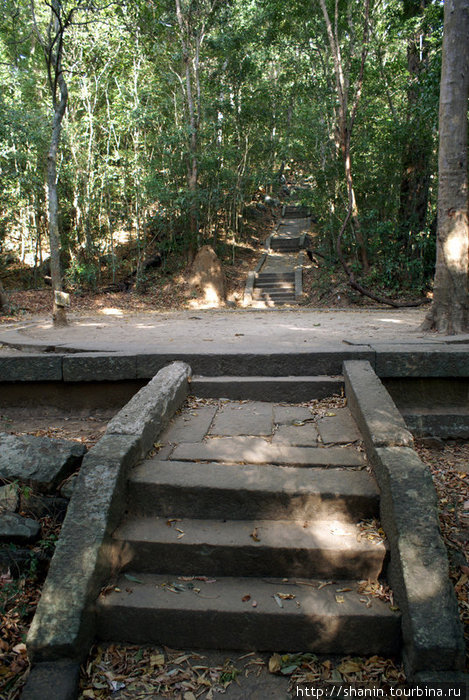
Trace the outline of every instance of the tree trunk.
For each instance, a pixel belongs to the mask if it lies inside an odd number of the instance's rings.
[[[0,312],[5,311],[8,306],[8,298],[3,287],[1,280],[0,281]]]
[[[423,29],[417,28],[413,35],[409,38],[407,50],[407,65],[409,76],[409,85],[407,91],[407,125],[408,135],[403,153],[399,208],[399,234],[400,246],[403,251],[410,249],[413,236],[424,230],[426,224],[431,170],[432,136],[432,124],[424,121],[422,103],[426,98],[421,85],[421,76],[427,67],[426,50],[421,42]],[[422,18],[428,0],[404,0],[403,18],[415,20]]]
[[[63,80],[64,90],[61,84],[61,100],[57,105],[54,112],[52,133],[47,162],[48,207],[49,217],[49,232],[51,267],[51,282],[54,295],[53,306],[53,326],[60,326],[67,325],[67,321],[65,307],[56,305],[55,291],[62,291],[62,275],[60,259],[60,253],[61,245],[60,241],[57,184],[57,152],[67,100],[67,88]]]
[[[345,69],[339,41],[337,34],[338,2],[335,6],[335,31],[333,28],[326,5],[324,0],[319,0],[326,26],[329,43],[334,65],[338,103],[337,132],[339,149],[343,158],[349,205],[351,209],[352,224],[359,252],[363,273],[367,275],[370,267],[365,242],[363,238],[353,183],[351,156],[351,136],[363,86],[364,68],[368,52],[368,41],[369,29],[368,25],[369,13],[369,0],[364,1],[364,18],[363,37],[361,46],[360,69],[359,77],[356,82],[354,99],[350,108],[349,101],[349,76],[345,74]]]
[[[439,175],[437,249],[433,303],[423,325],[423,330],[434,330],[447,334],[461,333],[469,330],[469,297],[468,293],[469,249],[467,132],[468,126],[467,114],[469,93],[469,53],[467,49],[467,39],[469,35],[469,0],[446,0],[444,7],[444,29],[440,94],[439,129]]]

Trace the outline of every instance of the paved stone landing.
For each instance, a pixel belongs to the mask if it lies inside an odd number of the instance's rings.
[[[161,438],[159,458],[180,461],[209,461],[213,462],[326,467],[364,467],[364,457],[359,445],[360,433],[347,407],[339,407],[314,415],[307,406],[284,405],[257,401],[233,401],[221,400],[210,405],[195,406],[185,409],[175,417]]]

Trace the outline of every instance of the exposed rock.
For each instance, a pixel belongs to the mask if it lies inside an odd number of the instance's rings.
[[[71,496],[72,497],[75,486],[77,479],[78,474],[72,474],[62,485],[60,489],[60,493],[64,498],[70,500]]]
[[[225,276],[219,259],[211,246],[206,245],[199,250],[195,258],[192,266],[191,277],[189,281],[191,285],[199,289],[203,294],[205,304],[216,307],[223,303],[225,299]]]
[[[19,502],[19,497],[18,493],[19,489],[17,484],[11,483],[0,487],[0,514],[6,511],[10,512],[14,512],[17,510]]]
[[[0,516],[0,542],[19,543],[26,543],[34,541],[38,538],[41,528],[39,523],[34,520],[27,518],[15,513],[2,513]]]
[[[79,466],[86,451],[85,445],[74,442],[62,440],[52,440],[46,437],[39,437],[27,435],[19,436],[4,433],[0,433],[0,478],[6,480],[18,480],[22,483],[27,484],[43,492],[54,490],[58,484]]]

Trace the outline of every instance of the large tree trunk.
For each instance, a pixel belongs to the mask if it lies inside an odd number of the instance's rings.
[[[439,176],[437,250],[433,303],[423,325],[424,330],[435,330],[447,334],[455,334],[469,330],[469,298],[468,294],[469,250],[467,131],[468,127],[467,115],[469,92],[469,53],[467,45],[469,33],[469,0],[446,0],[444,7],[444,30],[440,95],[439,128]]]

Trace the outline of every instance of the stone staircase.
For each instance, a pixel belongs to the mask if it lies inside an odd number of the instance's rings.
[[[311,222],[309,210],[304,207],[289,206],[283,208],[282,218],[274,232],[266,239],[265,246],[267,251],[262,258],[256,270],[249,273],[244,296],[245,305],[271,307],[288,304],[295,304],[302,293],[302,281],[303,255],[302,251]]]
[[[157,450],[132,471],[129,478],[127,512],[114,534],[114,551],[122,569],[118,580],[101,595],[97,605],[98,637],[106,640],[161,644],[176,648],[201,648],[389,654],[398,652],[400,642],[400,615],[358,582],[377,579],[385,570],[386,546],[379,538],[371,537],[365,523],[377,516],[379,505],[378,488],[366,467],[357,427],[345,406],[317,415],[306,406],[249,401],[191,399],[162,436]]]
[[[295,275],[294,271],[285,271],[283,272],[261,272],[257,274],[252,297],[253,301],[264,301],[268,304],[278,305],[295,303],[296,299],[295,292]]]

